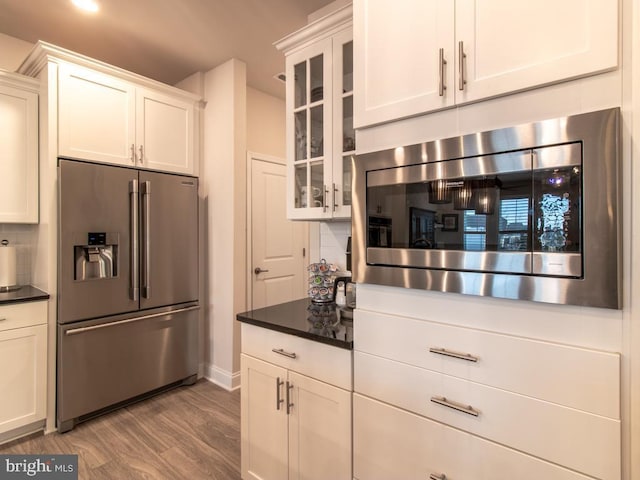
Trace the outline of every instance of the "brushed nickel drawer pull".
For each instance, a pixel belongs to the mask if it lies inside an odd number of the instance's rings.
[[[430,398],[431,402],[447,407],[478,418],[480,412],[476,410],[472,407],[463,405],[456,402],[452,402],[445,397],[437,397],[435,396]]]
[[[280,388],[283,384],[284,386],[284,381],[280,381],[280,377],[277,377],[276,382],[276,409],[280,411],[280,405],[285,402],[284,401],[280,396]]]
[[[429,477],[430,480],[447,480],[446,476],[444,473],[439,475],[432,473],[431,473]]]
[[[429,348],[429,351],[432,353],[451,357],[472,362],[478,362],[479,358],[470,354],[460,353],[444,349],[445,348]]]
[[[297,356],[296,353],[292,353],[284,351],[282,348],[278,349],[273,348],[272,351],[273,352],[286,357],[294,359],[298,357]]]

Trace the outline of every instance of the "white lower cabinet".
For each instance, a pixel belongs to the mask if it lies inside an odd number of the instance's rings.
[[[311,348],[315,342],[243,324],[243,352],[241,356],[242,389],[241,395],[241,470],[243,479],[277,480],[286,479],[352,479],[351,419],[351,391],[328,383],[332,378],[331,374],[321,380],[304,375],[281,365],[296,360],[303,365],[315,356],[306,356],[303,349],[305,341]],[[275,363],[246,354],[245,341],[251,342],[251,336],[260,335],[261,331],[268,334],[265,338],[276,341],[269,350]],[[351,352],[329,346],[339,355],[349,353],[349,363],[343,367],[350,372],[351,368],[350,357]],[[286,354],[295,355],[295,359],[271,351],[280,350]]]
[[[361,480],[446,480],[515,480],[543,479],[550,480],[586,480],[590,478],[581,474],[458,430],[363,396],[354,393],[354,478]]]
[[[47,302],[33,302],[35,303],[14,304],[0,307],[0,393],[0,442],[21,434],[20,429],[44,421],[46,414],[46,384]]]
[[[606,352],[420,319],[356,310],[354,320],[354,475],[358,480],[428,478],[433,480],[482,479],[565,479],[594,478],[602,480],[621,480],[620,354]]]

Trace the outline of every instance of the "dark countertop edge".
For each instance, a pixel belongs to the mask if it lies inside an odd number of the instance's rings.
[[[0,306],[19,303],[23,303],[46,300],[50,298],[49,294],[35,287],[29,285],[25,285],[18,290],[7,292],[0,292]]]
[[[353,341],[349,342],[320,335],[281,325],[263,321],[248,316],[246,315],[252,312],[245,312],[236,315],[236,319],[241,322],[292,335],[325,344],[348,350],[353,350]]]
[[[323,343],[347,350],[353,350],[353,342],[349,342],[318,335],[312,333],[290,328],[280,325],[264,322],[243,316],[239,314],[236,318],[241,322],[273,330],[307,339],[321,343]]]

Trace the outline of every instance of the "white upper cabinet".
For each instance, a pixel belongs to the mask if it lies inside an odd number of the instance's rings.
[[[193,102],[184,101],[147,89],[137,89],[137,119],[136,135],[138,152],[137,157],[140,166],[153,169],[181,173],[194,173],[194,107]]]
[[[287,201],[287,216],[291,219],[349,219],[351,214],[351,156],[355,151],[355,136],[353,124],[353,34],[351,26],[351,5],[312,23],[277,43],[277,48],[284,51],[286,58]]]
[[[356,94],[355,103],[355,126],[360,127],[383,122],[453,105],[454,96],[452,87],[454,66],[451,50],[454,43],[454,2],[450,0],[405,0],[391,3],[384,0],[354,0],[354,77]]]
[[[421,114],[426,112],[613,69],[618,66],[618,2],[607,0],[583,0],[520,2],[500,0],[405,0],[391,4],[383,0],[354,0],[354,36],[356,49],[354,53],[355,99],[355,122],[357,128]]]
[[[194,102],[143,87],[104,73],[62,62],[59,66],[59,90],[58,94],[59,122],[59,155],[67,157],[187,174],[194,174],[194,149],[195,145],[194,120]]]
[[[0,131],[0,223],[38,223],[38,82],[18,75],[0,72],[0,117],[2,121]]]
[[[135,143],[135,89],[133,85],[105,74],[68,64],[60,64],[59,69],[59,87],[58,98],[59,120],[59,155],[69,157],[123,165],[135,165],[132,149]]]

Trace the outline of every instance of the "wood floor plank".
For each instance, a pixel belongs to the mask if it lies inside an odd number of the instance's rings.
[[[52,433],[48,435],[37,434],[0,446],[0,454],[78,454],[79,478],[95,480],[127,479],[164,480],[199,479],[240,480],[240,391],[229,392],[205,380],[201,380],[192,386],[178,388],[77,425],[73,430],[64,434]]]

